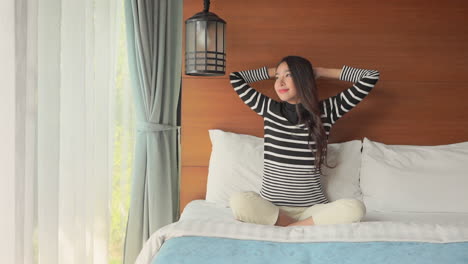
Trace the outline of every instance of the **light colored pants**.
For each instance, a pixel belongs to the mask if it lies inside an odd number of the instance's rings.
[[[274,225],[277,221],[280,210],[284,212],[290,217],[298,221],[311,217],[316,225],[349,223],[358,222],[364,217],[366,210],[365,205],[360,201],[356,199],[342,199],[326,204],[319,204],[309,207],[299,207],[277,206],[261,197],[260,195],[254,192],[240,192],[230,196],[230,206],[236,219],[244,222],[267,225]]]

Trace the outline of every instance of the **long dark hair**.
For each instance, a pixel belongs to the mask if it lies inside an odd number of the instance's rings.
[[[321,119],[321,112],[319,108],[319,99],[312,65],[309,60],[298,56],[286,56],[278,64],[278,65],[285,61],[292,76],[294,84],[296,88],[298,101],[304,107],[306,111],[304,111],[299,108],[299,104],[296,104],[296,110],[299,119],[299,123],[306,125],[308,129],[309,147],[313,152],[314,148],[311,142],[315,141],[316,146],[315,161],[316,170],[320,170],[322,164],[329,167],[326,157],[327,157],[327,137]]]

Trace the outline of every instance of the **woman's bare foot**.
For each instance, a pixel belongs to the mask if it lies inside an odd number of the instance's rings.
[[[288,225],[286,226],[310,226],[315,224],[312,217],[308,217],[310,218],[306,218],[306,219],[295,222]]]
[[[275,224],[276,226],[280,226],[284,227],[289,225],[295,222],[296,222],[296,220],[290,217],[285,213],[281,210],[279,210],[279,213],[277,221]]]

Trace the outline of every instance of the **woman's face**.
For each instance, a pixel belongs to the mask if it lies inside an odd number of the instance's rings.
[[[274,87],[276,92],[281,100],[287,102],[291,104],[297,104],[297,91],[293,81],[291,73],[286,62],[282,62],[277,66],[275,78],[276,79]]]

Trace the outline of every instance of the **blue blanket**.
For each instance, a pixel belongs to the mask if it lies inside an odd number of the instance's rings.
[[[180,264],[184,263],[191,264],[205,264],[240,263],[244,264],[271,263],[309,263],[320,264],[325,263],[360,264],[385,264],[390,263],[407,264],[428,264],[433,263],[468,264],[468,242],[458,243],[440,243],[400,242],[333,242],[299,243],[286,243],[262,241],[242,240],[206,237],[177,237],[165,242],[151,264]]]

